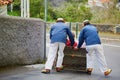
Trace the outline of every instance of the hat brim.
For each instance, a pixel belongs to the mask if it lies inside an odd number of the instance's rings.
[[[56,22],[66,22],[63,20],[56,20]]]

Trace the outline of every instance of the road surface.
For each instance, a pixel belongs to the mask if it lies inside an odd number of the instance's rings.
[[[0,80],[120,80],[120,41],[118,40],[119,41],[113,40],[104,40],[102,46],[103,44],[106,59],[107,61],[108,66],[113,70],[111,74],[110,75],[106,77],[102,74],[98,68],[97,63],[96,61],[95,63],[95,67],[93,72],[92,75],[89,75],[84,72],[71,71],[67,71],[57,72],[53,69],[50,74],[45,74],[41,73],[41,71],[44,67],[44,64],[29,65],[25,66],[17,67],[7,68],[0,70]],[[48,48],[49,43],[47,46],[47,50]]]

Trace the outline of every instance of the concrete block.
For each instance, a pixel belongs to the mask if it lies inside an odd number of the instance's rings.
[[[13,65],[21,65],[30,64],[39,63],[43,61],[44,60],[45,48],[45,22],[39,19],[31,18],[12,17],[7,17],[9,16],[3,17],[0,16],[0,67],[4,66]]]

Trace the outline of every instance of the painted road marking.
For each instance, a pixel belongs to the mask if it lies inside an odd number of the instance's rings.
[[[107,40],[116,41],[120,41],[120,39],[116,39],[106,38],[102,38],[100,39]]]
[[[101,45],[113,47],[118,47],[119,49],[120,46],[116,45],[107,44],[103,44]]]

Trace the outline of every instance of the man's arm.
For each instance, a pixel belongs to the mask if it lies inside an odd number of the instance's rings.
[[[74,44],[74,38],[72,34],[72,33],[68,27],[67,29],[67,33],[71,43],[71,46],[75,45]]]
[[[83,28],[80,32],[78,40],[78,44],[77,48],[80,48],[82,45],[84,41],[84,33]]]

